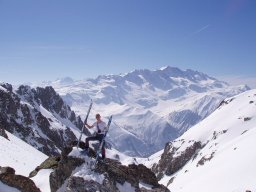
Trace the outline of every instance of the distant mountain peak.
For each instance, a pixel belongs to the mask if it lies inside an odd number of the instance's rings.
[[[58,78],[55,82],[60,84],[63,85],[68,85],[74,83],[74,80],[70,77],[65,77],[63,78]]]
[[[149,82],[154,85],[155,82],[162,82],[163,79],[166,79],[165,84],[173,84],[173,79],[171,78],[180,78],[191,81],[195,83],[198,83],[202,81],[213,80],[211,81],[216,81],[221,82],[216,79],[207,75],[207,74],[189,69],[183,70],[177,67],[168,66],[164,66],[156,70],[142,69],[136,69],[126,73],[117,74],[99,75],[95,78],[88,78],[78,82],[85,82],[87,81],[98,84],[106,81],[113,80],[113,81],[126,80],[130,81],[136,84],[140,84],[140,85],[144,82]],[[69,77],[64,77],[66,78],[60,78],[55,81],[45,83],[45,85],[62,86],[71,85],[78,81],[76,81]]]
[[[162,67],[158,70],[163,71],[168,71],[172,70],[183,71],[179,68],[177,67],[167,66],[169,65]]]
[[[121,77],[125,77],[130,76],[128,77],[135,76],[144,76],[154,75],[155,77],[162,78],[163,76],[167,76],[170,78],[182,78],[187,79],[193,81],[202,81],[211,80],[216,81],[218,80],[214,78],[207,75],[207,74],[190,69],[183,70],[177,67],[168,66],[164,66],[156,70],[141,69],[137,69],[125,74],[121,75]]]

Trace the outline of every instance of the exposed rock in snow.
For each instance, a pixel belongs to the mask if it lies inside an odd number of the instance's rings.
[[[173,142],[168,143],[165,148],[164,152],[161,157],[160,161],[152,167],[152,170],[156,173],[159,180],[165,175],[169,176],[175,173],[181,169],[185,164],[195,156],[198,150],[202,148],[201,144],[202,143],[193,141],[189,141],[189,143],[184,151],[178,152],[180,148],[185,142],[184,140],[180,141],[177,142],[182,143],[177,145],[177,143]]]
[[[95,166],[97,167],[92,167],[96,153],[91,147],[88,156],[81,156],[80,149],[69,147],[67,147],[63,152],[59,160],[59,157],[53,158],[52,157],[47,160],[41,165],[37,167],[37,170],[32,172],[31,175],[35,176],[37,172],[43,169],[48,169],[49,167],[54,170],[50,175],[50,187],[52,192],[59,191],[57,192],[68,191],[76,191],[81,192],[85,190],[90,191],[104,191],[123,192],[127,191],[127,189],[135,191],[152,192],[168,192],[169,190],[164,186],[159,184],[155,175],[150,169],[141,164],[137,165],[133,164],[127,165],[122,165],[119,161],[107,158],[104,163],[100,162]],[[83,147],[83,141],[81,145]]]

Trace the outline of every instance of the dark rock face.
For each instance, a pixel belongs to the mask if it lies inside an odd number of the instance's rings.
[[[52,87],[39,88],[39,86],[36,91],[39,99],[40,99],[41,103],[43,106],[45,108],[50,111],[54,111],[59,114],[64,106],[64,102],[63,101],[60,97],[55,91]],[[67,117],[67,113],[66,116],[62,116],[65,117]],[[52,102],[53,101],[55,102]]]
[[[5,83],[0,83],[0,87],[1,86],[7,90],[7,91],[12,92],[13,89],[11,84]]]
[[[97,191],[104,192],[118,192],[118,190],[115,186],[114,184],[108,185],[106,185],[106,182],[108,181],[103,181],[103,183],[102,185],[92,180],[84,180],[83,178],[79,177],[71,177],[71,179],[69,179],[68,184],[66,190],[66,192],[93,192]]]
[[[163,153],[159,162],[159,163],[154,165],[152,169],[154,173],[158,174],[157,175],[157,178],[160,180],[164,174],[168,175],[169,176],[173,174],[183,167],[194,155],[196,155],[197,150],[202,148],[202,146],[200,142],[190,141],[191,145],[184,150],[181,154],[174,156],[179,148],[174,147],[172,142],[168,143],[165,148],[164,153]]]
[[[18,189],[23,192],[40,192],[40,191],[36,186],[32,180],[26,177],[19,175],[15,175],[15,171],[13,168],[7,167],[0,167],[0,181],[9,186]]]
[[[23,120],[24,124],[27,126],[31,125],[33,122],[32,116],[28,106],[26,105],[21,105],[21,111],[23,115],[24,119]]]
[[[142,191],[139,187],[139,182],[142,182],[147,184],[153,186],[155,192],[156,191],[169,191],[165,186],[159,185],[156,177],[154,173],[149,169],[143,165],[141,164],[137,165],[133,164],[126,166],[122,165],[120,162],[110,159],[106,159],[105,163],[101,164],[100,164],[96,167],[95,171],[100,173],[103,174],[107,174],[110,180],[111,181],[115,183],[119,183],[123,185],[126,182],[130,183],[133,187],[135,187],[136,191]],[[145,188],[143,191],[147,191]]]
[[[70,141],[77,140],[71,128],[64,125],[67,123],[81,129],[83,125],[81,118],[76,116],[69,106],[65,104],[61,97],[56,93],[52,87],[41,88],[33,89],[28,86],[20,86],[15,92],[10,84],[0,84],[5,89],[0,89],[0,133],[4,134],[3,130],[7,130],[47,155],[55,155],[59,154],[59,150],[63,150]],[[43,106],[51,115],[51,117],[47,117],[41,113]],[[57,121],[62,125],[62,129],[54,127],[53,121]],[[87,129],[83,129],[86,135],[90,135]]]
[[[20,100],[16,95],[11,92],[6,92],[0,89],[0,105],[1,109],[0,107],[1,112],[6,112],[6,114],[15,115],[16,115],[17,111],[18,107],[19,109],[20,104]]]

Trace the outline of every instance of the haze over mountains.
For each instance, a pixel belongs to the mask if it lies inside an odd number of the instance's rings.
[[[128,155],[137,156],[147,156],[163,148],[165,143],[178,137],[188,129],[206,117],[216,109],[223,99],[250,89],[246,86],[231,86],[224,82],[218,80],[203,73],[191,70],[184,71],[174,67],[167,66],[157,70],[135,70],[126,74],[114,75],[101,75],[94,79],[88,79],[76,81],[68,77],[51,82],[44,82],[40,86],[53,86],[54,88],[71,107],[76,113],[84,117],[88,107],[90,99],[94,101],[93,111],[90,117],[92,122],[96,113],[100,113],[103,117],[114,116],[114,122],[109,134],[109,140],[114,147]]]

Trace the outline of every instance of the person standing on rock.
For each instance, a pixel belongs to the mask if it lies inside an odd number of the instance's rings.
[[[96,122],[91,125],[90,125],[86,123],[85,126],[89,129],[96,127],[97,129],[96,135],[95,136],[87,137],[85,141],[86,145],[85,143],[85,147],[86,149],[84,150],[88,150],[89,148],[89,141],[97,141],[97,140],[101,142],[102,142],[102,141],[107,130],[107,126],[105,122],[101,120],[101,118],[100,114],[96,114]],[[102,152],[101,150],[102,156],[103,161],[105,158],[105,140],[102,146]]]

